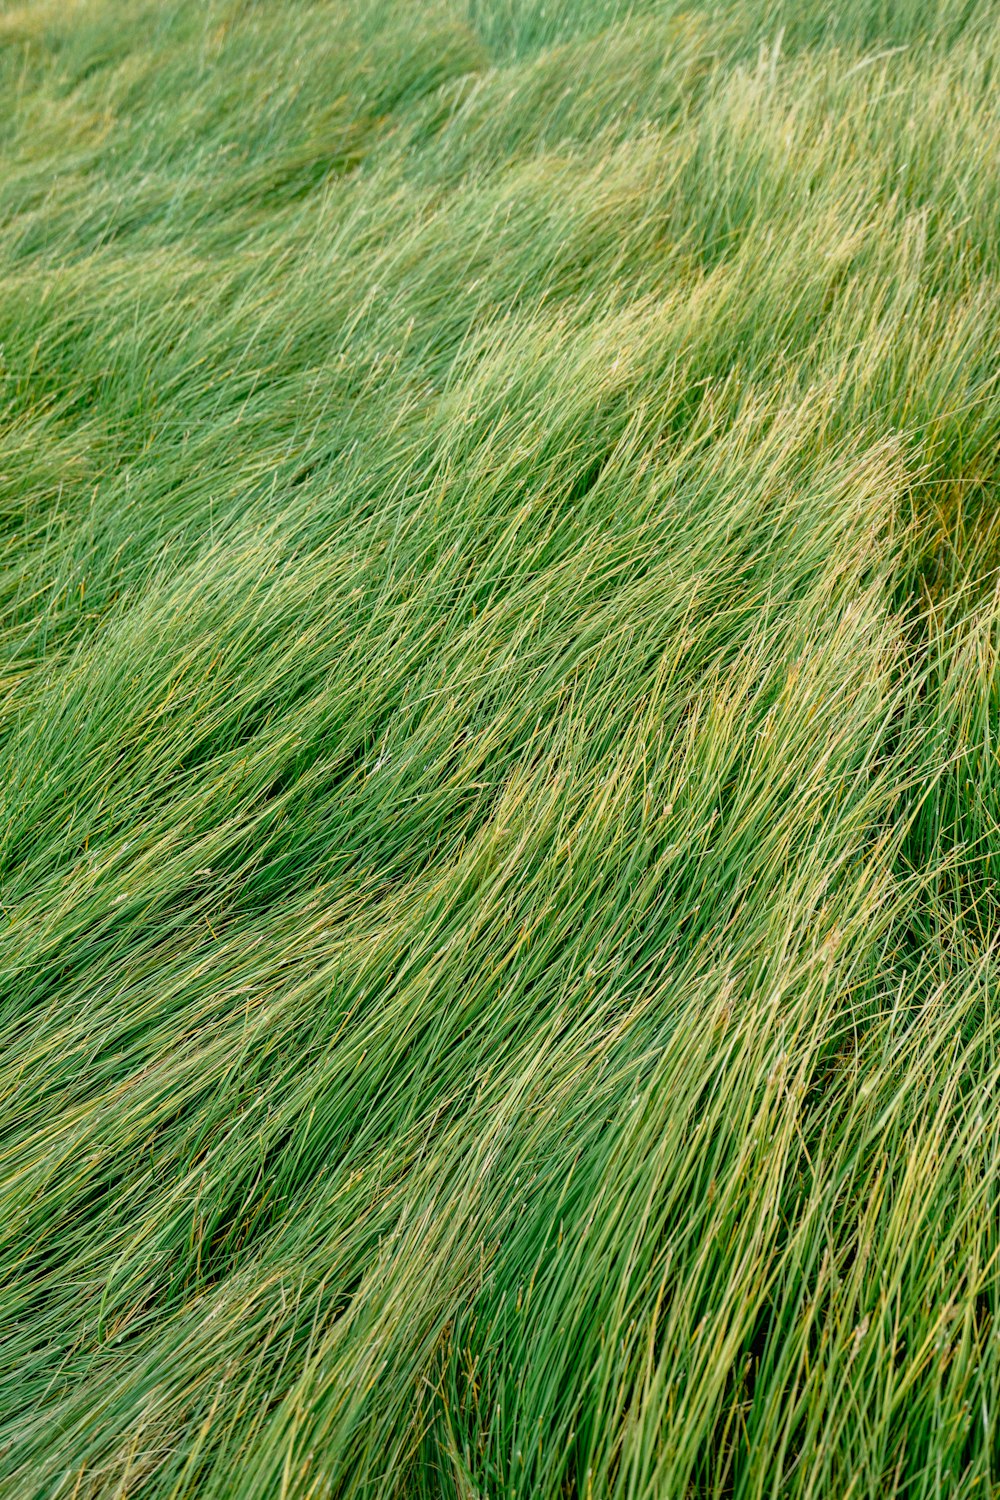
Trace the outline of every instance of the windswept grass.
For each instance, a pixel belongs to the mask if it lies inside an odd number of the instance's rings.
[[[0,1494],[13,1497],[348,1497],[961,1500],[1000,1494],[1000,14],[992,0],[427,0],[40,0],[0,3]]]

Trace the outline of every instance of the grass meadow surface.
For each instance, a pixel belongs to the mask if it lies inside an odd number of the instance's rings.
[[[0,1494],[10,1498],[363,1497],[571,1500],[984,1499],[1000,1492],[1000,17],[995,0],[406,0],[0,0]]]

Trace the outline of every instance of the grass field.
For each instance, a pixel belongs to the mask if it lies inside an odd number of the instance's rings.
[[[618,1500],[984,1500],[1000,1491],[1000,14],[995,0],[129,0],[0,0],[0,1495],[34,1497],[414,1497]]]

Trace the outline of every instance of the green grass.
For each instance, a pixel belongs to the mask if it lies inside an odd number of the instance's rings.
[[[0,1494],[6,1497],[344,1497],[975,1500],[1000,1493],[1000,19],[993,0],[48,0],[0,6]]]

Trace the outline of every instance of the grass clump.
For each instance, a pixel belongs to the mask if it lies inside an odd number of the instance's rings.
[[[610,2],[181,1],[0,4],[0,1098],[0,1490],[12,1496],[740,1497],[977,1497],[1000,1492],[1000,1047],[998,455],[1000,451],[1000,17],[988,0]]]

